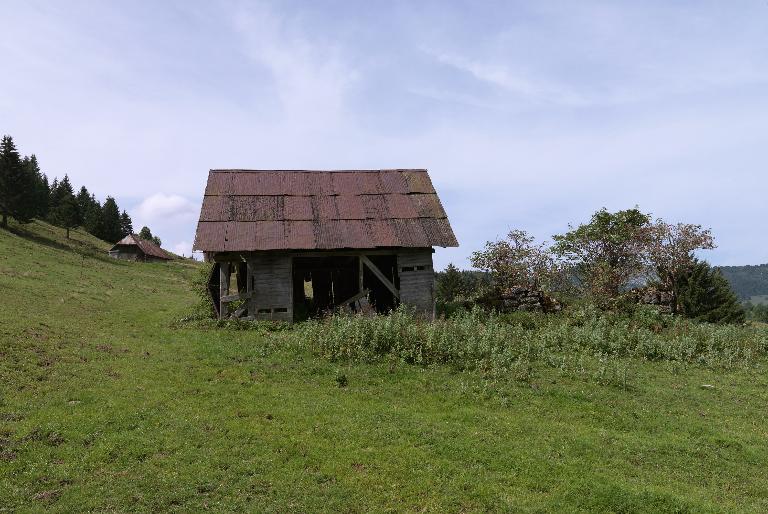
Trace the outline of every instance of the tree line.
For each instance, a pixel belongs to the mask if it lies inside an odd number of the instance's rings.
[[[113,244],[133,232],[132,220],[125,210],[120,210],[113,196],[108,196],[102,205],[83,185],[76,194],[67,174],[59,181],[56,177],[50,185],[46,175],[42,172],[35,154],[21,157],[12,138],[6,134],[0,144],[0,225],[5,229],[8,225],[8,217],[12,217],[20,223],[27,223],[35,219],[40,219],[65,229],[67,238],[71,229],[79,226],[91,234]]]
[[[603,308],[613,308],[639,296],[630,294],[650,288],[664,293],[665,303],[672,313],[712,322],[743,322],[746,314],[728,283],[719,270],[696,258],[696,252],[716,247],[710,230],[694,224],[672,223],[654,218],[636,208],[613,212],[602,209],[593,214],[589,222],[570,227],[566,233],[553,236],[550,243],[538,242],[524,230],[511,230],[505,239],[487,242],[484,248],[473,253],[470,258],[473,267],[488,275],[490,285],[478,288],[476,278],[451,265],[438,278],[437,290],[440,301],[449,303],[458,298],[466,300],[491,290],[502,291],[517,287],[546,292],[568,301],[589,301]]]

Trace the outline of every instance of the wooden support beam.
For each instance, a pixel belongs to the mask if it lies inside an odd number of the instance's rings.
[[[358,257],[358,289],[359,291],[363,291],[364,287],[363,286],[363,276],[364,278],[363,269],[363,262],[361,257]]]
[[[366,289],[359,292],[355,294],[355,295],[344,301],[339,303],[338,305],[343,306],[344,306],[357,301],[364,297],[365,297],[369,294],[370,290]]]
[[[390,291],[397,299],[401,298],[399,292],[392,282],[388,279],[370,259],[366,255],[361,255],[360,258],[361,260],[372,272]]]
[[[229,287],[231,267],[229,262],[220,263],[219,290],[220,302],[219,315],[219,319],[226,317],[228,300],[226,300],[229,293]]]
[[[246,289],[246,293],[249,295],[246,303],[248,308],[248,313],[251,317],[256,315],[255,308],[256,302],[253,293],[254,272],[252,260],[247,260],[246,263],[247,272],[246,275],[247,282]]]

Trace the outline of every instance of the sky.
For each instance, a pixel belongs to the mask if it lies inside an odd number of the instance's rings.
[[[702,255],[717,265],[768,263],[768,0],[522,1],[491,2],[215,1],[0,1],[0,133],[12,135],[22,155],[34,153],[48,177],[68,175],[75,186],[85,185],[101,200],[111,194],[132,217],[136,230],[147,224],[169,250],[189,255],[209,168],[298,169],[428,168],[461,246],[435,251],[437,269],[451,262],[468,269],[471,252],[515,229],[525,229],[542,241],[588,219],[600,207],[616,210],[635,207],[671,222],[697,223],[712,229],[719,248]]]

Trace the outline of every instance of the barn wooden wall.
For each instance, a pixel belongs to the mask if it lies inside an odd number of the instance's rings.
[[[252,295],[249,311],[254,314],[255,319],[293,321],[292,268],[292,258],[288,255],[254,254],[247,259],[251,267],[252,279]]]
[[[398,268],[400,283],[400,301],[404,304],[414,307],[418,313],[430,319],[434,319],[435,301],[435,279],[431,248],[423,251],[398,253]]]

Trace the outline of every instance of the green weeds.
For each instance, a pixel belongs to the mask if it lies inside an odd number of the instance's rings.
[[[638,309],[630,315],[605,313],[588,306],[561,315],[528,314],[499,316],[479,311],[461,312],[450,318],[427,322],[415,318],[406,309],[399,309],[388,316],[370,317],[340,315],[301,324],[292,332],[293,343],[327,359],[376,362],[388,355],[406,363],[421,366],[444,364],[460,370],[476,370],[528,381],[539,367],[556,368],[566,374],[592,377],[599,383],[627,387],[632,373],[631,359],[674,362],[683,365],[702,365],[709,368],[728,369],[751,366],[768,351],[768,331],[759,327],[724,326],[698,323],[661,314],[650,308]]]

